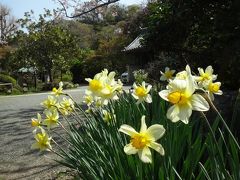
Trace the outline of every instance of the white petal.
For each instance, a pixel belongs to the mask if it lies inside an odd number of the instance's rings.
[[[171,120],[172,122],[176,122],[180,120],[179,116],[178,118],[179,111],[179,107],[176,105],[174,105],[170,107],[167,112],[167,118]]]
[[[85,80],[89,82],[93,80],[90,78],[85,78]]]
[[[219,91],[214,94],[220,95],[224,94],[223,93],[220,89]]]
[[[124,124],[123,126],[122,124],[119,130],[119,131],[124,133],[130,136],[134,136],[134,135],[138,134],[133,127],[132,127],[128,125]]]
[[[169,67],[165,67],[165,72],[170,70]]]
[[[150,94],[149,93],[145,99],[146,102],[148,103],[152,103],[152,98]]]
[[[142,82],[142,87],[146,88],[145,87],[145,84],[146,86],[145,81]]]
[[[187,86],[187,81],[183,79],[175,79],[171,81],[170,81],[169,85],[169,89],[174,91],[178,90],[176,91],[181,91],[181,92],[185,90]]]
[[[159,92],[159,96],[163,99],[167,101],[168,101],[168,98],[167,98],[170,92],[169,90],[163,90]]]
[[[161,81],[166,81],[167,79],[163,74],[160,78]]]
[[[155,142],[151,142],[149,145],[149,147],[150,147],[162,155],[166,154],[165,153],[164,149],[161,144]]]
[[[193,94],[195,95],[192,95],[191,101],[192,109],[198,111],[208,111],[209,109],[210,108],[208,103],[202,96],[198,94]]]
[[[205,71],[205,73],[212,75],[213,74],[213,70],[212,66],[208,66]]]
[[[141,118],[141,126],[140,133],[144,132],[148,129],[147,128],[145,121],[145,116],[144,114]]]
[[[138,100],[140,98],[134,93],[132,93],[132,96],[136,99]]]
[[[155,141],[159,139],[163,136],[165,132],[165,129],[162,125],[156,124],[151,126],[147,129],[146,133],[150,135],[153,139],[151,140]]]
[[[129,155],[134,154],[136,154],[138,151],[139,150],[135,148],[135,146],[134,148],[130,142],[129,144],[125,145],[124,148],[124,152]]]
[[[153,85],[148,85],[147,88],[147,93],[151,90],[152,86]]]
[[[179,106],[179,114],[178,116],[183,123],[188,124],[189,120],[190,117],[192,113],[192,109],[191,105],[185,104],[187,105],[183,105]]]
[[[151,163],[152,162],[152,158],[150,149],[147,147],[143,148],[142,150],[138,151],[139,158],[145,163]]]

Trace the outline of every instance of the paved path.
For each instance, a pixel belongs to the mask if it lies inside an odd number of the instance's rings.
[[[53,153],[39,153],[38,151],[30,149],[31,145],[34,141],[32,133],[31,122],[31,118],[36,116],[36,112],[42,112],[42,108],[40,104],[47,96],[48,93],[42,93],[38,94],[34,94],[15,96],[0,96],[0,180],[4,179],[9,180],[23,180],[32,179],[30,180],[39,179],[44,180],[48,179],[52,179],[52,176],[58,172],[65,169],[53,161],[46,157],[46,155],[49,157],[53,157]],[[67,93],[71,94],[77,103],[82,101],[83,94],[86,87],[82,87],[77,89],[67,91]]]

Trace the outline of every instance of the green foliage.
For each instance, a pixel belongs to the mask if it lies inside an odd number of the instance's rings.
[[[50,77],[50,81],[53,82],[52,75],[52,71],[60,71],[65,72],[69,69],[72,64],[73,59],[78,57],[79,48],[77,45],[77,39],[65,29],[58,25],[50,21],[45,20],[51,16],[48,12],[44,16],[40,16],[37,22],[32,20],[30,14],[26,14],[24,19],[21,19],[20,21],[23,27],[27,28],[28,33],[19,32],[16,38],[18,44],[18,48],[16,50],[12,55],[12,62],[15,67],[36,67],[41,72],[47,73]]]
[[[240,18],[240,2],[232,0],[216,1],[180,1],[182,2],[171,0],[173,1],[158,1],[153,3],[149,3],[147,7],[144,24],[147,27],[144,44],[150,49],[154,50],[156,57],[161,52],[174,53],[180,56],[182,58],[176,60],[180,63],[184,60],[196,68],[200,66],[205,67],[210,64],[214,65],[221,76],[218,77],[223,81],[225,87],[233,89],[239,88],[240,81],[235,72],[240,71],[238,64],[240,59],[240,42],[240,30],[239,26]]]
[[[72,81],[72,77],[71,73],[65,73],[67,74],[63,74],[62,78],[62,82],[63,81],[71,82]]]
[[[11,94],[14,95],[18,95],[22,94],[22,92],[16,88],[13,88]]]
[[[133,72],[134,78],[136,83],[141,84],[143,81],[147,82],[148,80],[148,73],[146,72],[144,71],[146,70],[140,69],[138,70],[137,70]]]
[[[2,74],[0,74],[0,82],[8,83],[12,83],[14,87],[16,84],[17,84],[15,79],[12,77],[8,75]]]
[[[77,171],[82,179],[190,179],[240,179],[239,170],[240,166],[239,157],[240,153],[238,148],[228,131],[220,128],[222,125],[220,119],[211,120],[211,126],[209,126],[209,121],[198,113],[193,114],[188,125],[181,123],[172,123],[166,117],[166,111],[169,106],[159,96],[156,92],[152,92],[153,103],[136,105],[135,99],[129,94],[124,93],[118,101],[112,102],[105,108],[109,112],[116,114],[116,120],[109,123],[104,123],[101,111],[95,113],[86,117],[85,121],[79,126],[72,122],[70,125],[70,132],[67,137],[69,148],[65,149],[60,148],[58,154],[62,159],[60,163]],[[122,124],[127,124],[133,127],[138,131],[140,128],[140,120],[142,115],[146,115],[146,120],[147,126],[155,124],[160,124],[165,127],[166,133],[160,141],[165,150],[165,156],[161,156],[157,153],[153,151],[153,160],[152,164],[143,164],[136,155],[126,155],[123,150],[124,145],[128,144],[130,140],[127,136],[117,131]]]

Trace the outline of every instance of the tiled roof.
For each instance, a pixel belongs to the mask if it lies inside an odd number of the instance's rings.
[[[128,46],[123,49],[123,51],[128,51],[136,49],[143,47],[142,46],[140,42],[141,42],[142,39],[143,41],[143,36],[141,35],[139,35],[136,39],[131,42]]]

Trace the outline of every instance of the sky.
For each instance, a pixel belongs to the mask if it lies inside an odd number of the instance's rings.
[[[17,18],[22,18],[25,12],[32,10],[33,10],[35,15],[41,14],[45,11],[42,9],[46,8],[49,9],[53,9],[59,6],[51,0],[1,0],[0,3],[6,5],[11,9],[12,15],[13,15]],[[146,0],[120,0],[119,3],[127,5],[136,4],[140,4],[144,2]]]

